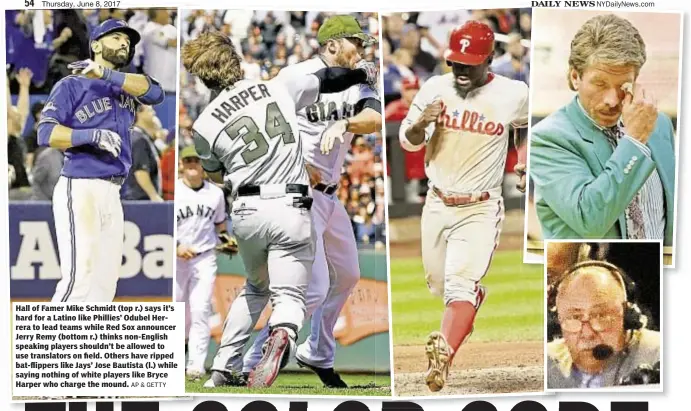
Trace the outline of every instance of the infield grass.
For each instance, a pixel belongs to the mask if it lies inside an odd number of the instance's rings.
[[[488,291],[487,297],[477,315],[474,332],[470,341],[476,342],[483,341],[501,342],[520,341],[539,341],[544,339],[544,282],[543,265],[522,264],[522,251],[508,251],[496,251],[489,271],[482,281]],[[393,339],[394,345],[418,345],[423,343],[430,332],[439,329],[444,306],[441,298],[432,295],[427,289],[421,258],[399,258],[391,260],[391,279]]]
[[[333,396],[391,396],[390,375],[358,374],[347,374],[341,373],[341,377],[348,385],[349,389],[335,389],[325,388],[317,376],[311,373],[298,373],[284,372],[279,375],[272,387],[261,389],[249,389],[245,387],[202,388],[208,378],[208,374],[198,381],[186,381],[186,393],[218,393],[245,394],[304,395]]]

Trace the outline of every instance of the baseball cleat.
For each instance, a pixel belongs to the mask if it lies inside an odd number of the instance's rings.
[[[320,379],[326,388],[348,388],[348,386],[341,378],[339,374],[335,372],[333,368],[322,368],[311,365],[303,361],[296,357],[297,364],[302,368],[307,368],[314,372]]]
[[[224,372],[213,370],[210,377],[203,386],[205,388],[213,388],[227,386],[247,386],[246,379],[242,376],[229,372]]]
[[[440,391],[444,386],[449,373],[450,350],[445,337],[439,332],[435,331],[429,335],[426,345],[426,355],[428,359],[428,369],[425,377],[426,383],[431,392],[435,392]]]
[[[279,327],[272,331],[263,348],[264,353],[260,361],[250,373],[248,381],[248,387],[253,388],[259,388],[270,387],[277,377],[280,370],[287,362],[286,356],[289,355],[290,337],[286,329]]]

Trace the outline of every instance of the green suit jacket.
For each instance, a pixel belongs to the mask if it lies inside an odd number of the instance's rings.
[[[664,246],[672,246],[674,235],[675,148],[673,124],[668,116],[660,113],[647,145],[653,153],[649,159],[633,142],[622,138],[614,151],[602,132],[585,114],[575,97],[570,103],[547,117],[532,128],[530,151],[530,177],[534,184],[536,209],[545,239],[627,239],[625,209],[656,167],[662,183],[664,192],[665,217]]]

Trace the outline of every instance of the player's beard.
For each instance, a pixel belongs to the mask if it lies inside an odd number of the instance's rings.
[[[345,68],[354,69],[357,62],[354,56],[355,53],[346,53],[342,51],[336,55],[335,62],[337,67],[341,67]]]
[[[467,88],[462,87],[454,80],[454,81],[453,85],[456,92],[459,96],[464,97],[471,91],[476,88],[475,84],[471,83]]]
[[[110,62],[112,64],[117,68],[123,67],[127,64],[129,55],[126,53],[121,53],[121,49],[113,49],[103,45],[102,58],[106,61]]]

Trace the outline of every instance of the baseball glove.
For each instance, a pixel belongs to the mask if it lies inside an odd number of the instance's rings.
[[[238,253],[238,245],[236,239],[226,232],[224,232],[219,234],[219,239],[220,243],[216,246],[215,250],[219,253],[227,255],[231,257]]]

